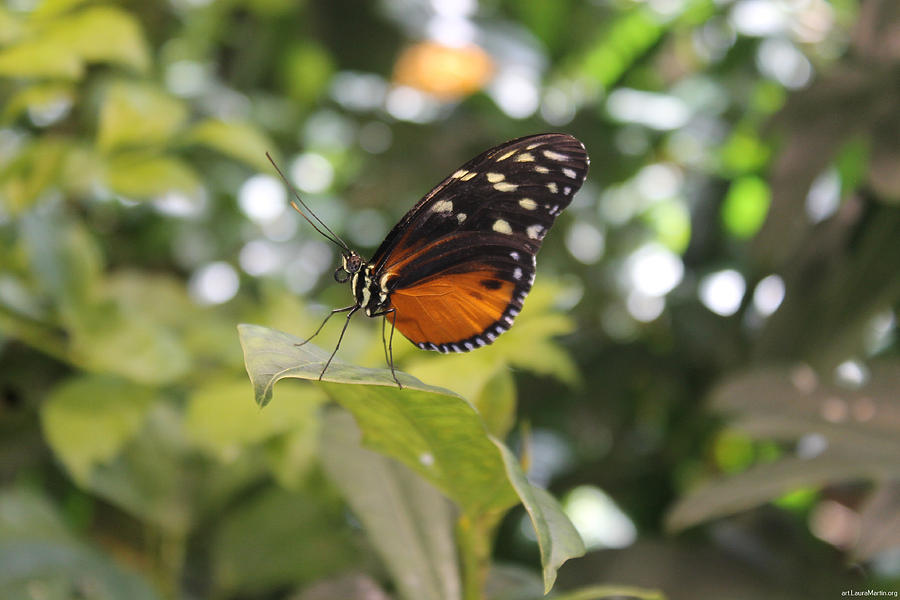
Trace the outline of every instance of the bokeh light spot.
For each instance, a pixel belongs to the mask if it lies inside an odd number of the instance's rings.
[[[334,168],[328,159],[317,153],[310,152],[299,155],[291,164],[289,174],[292,181],[300,190],[309,193],[322,193],[331,186],[334,176]]]
[[[226,302],[235,296],[239,288],[239,280],[237,272],[229,263],[218,261],[202,266],[192,276],[188,284],[190,294],[198,303],[206,305],[219,304]]]
[[[613,548],[624,548],[635,542],[637,535],[637,530],[633,523],[608,495],[597,487],[584,485],[574,488],[563,501],[563,507],[588,549]]]
[[[699,297],[702,303],[711,311],[721,316],[729,316],[734,314],[739,308],[745,292],[746,284],[742,275],[734,270],[728,269],[707,275],[701,281],[699,287]]]
[[[629,256],[625,263],[625,273],[632,287],[640,293],[646,296],[657,297],[665,295],[681,282],[684,272],[684,266],[680,258],[667,248],[657,243],[650,243],[641,247]]]
[[[281,261],[281,257],[274,244],[266,240],[252,240],[243,246],[239,254],[239,263],[242,269],[250,275],[255,276],[265,275],[274,271],[280,266]]]
[[[585,264],[594,264],[602,257],[605,246],[605,236],[597,227],[591,224],[583,222],[577,222],[571,226],[567,232],[565,240],[566,246],[569,251],[576,259]]]
[[[612,117],[623,122],[639,123],[651,128],[659,130],[669,130],[676,129],[686,124],[690,116],[689,107],[681,100],[673,96],[625,88],[620,88],[613,91],[609,96],[607,102],[607,110]]]
[[[805,207],[806,213],[811,222],[816,223],[823,221],[834,214],[840,205],[841,193],[841,178],[836,169],[829,169],[817,177],[812,184],[806,198]]]
[[[506,69],[497,76],[489,87],[489,93],[501,110],[509,116],[516,119],[522,119],[531,115],[537,110],[540,100],[537,82],[530,73],[517,69]]]
[[[785,285],[783,279],[779,276],[774,274],[766,277],[759,281],[754,291],[753,298],[753,306],[758,313],[763,316],[768,316],[775,312],[782,302],[785,295]]]
[[[373,121],[364,125],[360,128],[358,138],[360,146],[363,150],[372,154],[380,154],[390,148],[392,142],[393,136],[392,132],[389,126],[379,121]]]
[[[248,218],[258,223],[268,222],[283,214],[287,206],[286,190],[281,182],[272,176],[260,174],[251,177],[243,183],[238,193],[238,202],[241,209]]]
[[[813,74],[812,65],[805,55],[788,40],[773,38],[765,39],[760,45],[757,54],[757,63],[761,73],[774,79],[786,87],[792,89],[798,89],[804,87],[811,81]]]
[[[632,290],[628,295],[626,299],[626,307],[630,315],[638,321],[645,322],[651,322],[658,318],[662,313],[665,307],[665,298],[660,296],[648,296],[641,293],[636,290]]]

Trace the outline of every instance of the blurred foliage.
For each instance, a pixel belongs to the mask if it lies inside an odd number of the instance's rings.
[[[897,589],[900,584],[900,394],[897,317],[900,300],[900,43],[900,5],[890,0],[484,0],[480,2],[224,0],[134,3],[97,0],[11,0],[0,7],[0,595],[4,598],[538,599],[560,571],[555,598],[826,598],[848,589]],[[291,211],[265,153],[270,153],[321,218],[366,255],[419,196],[465,160],[506,139],[547,130],[563,130],[583,139],[593,160],[587,183],[545,241],[534,288],[516,325],[493,345],[469,354],[441,357],[395,338],[393,351],[408,390],[390,385],[377,322],[353,321],[327,382],[283,381],[265,409],[255,405],[235,327],[239,323],[255,397],[265,405],[280,377],[315,379],[323,351],[292,346],[350,296],[330,280],[337,253]],[[587,486],[611,500],[586,512],[568,492]],[[330,323],[316,341],[328,349],[342,324]]]

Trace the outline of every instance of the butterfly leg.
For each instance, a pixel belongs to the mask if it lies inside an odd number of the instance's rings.
[[[295,343],[295,346],[303,346],[314,338],[323,328],[329,319],[335,314],[344,312],[349,311],[355,308],[359,308],[358,304],[346,307],[332,310],[326,317],[312,335],[302,342],[298,343]]]
[[[386,317],[382,319],[382,332],[381,330],[382,335],[383,349],[386,363],[389,364],[390,362],[387,347],[388,347],[387,342],[385,335],[385,324],[387,319]]]
[[[323,377],[339,348],[352,316],[362,307],[358,305],[344,309],[337,309],[336,311],[332,311],[332,314],[346,310],[350,311],[348,314],[337,343],[333,351],[328,360],[325,364],[318,378],[321,381]]]
[[[380,316],[384,317],[382,324],[382,335],[383,347],[385,351],[385,358],[391,370],[392,376],[400,389],[403,387],[396,375],[393,358],[392,349],[392,343],[395,327],[395,323],[393,320],[392,323],[391,332],[386,344],[384,334],[385,322],[387,319],[387,315],[396,312],[395,307],[372,315],[374,317]]]

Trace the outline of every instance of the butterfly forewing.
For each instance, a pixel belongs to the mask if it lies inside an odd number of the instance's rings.
[[[532,285],[535,268],[535,256],[545,235],[561,211],[566,208],[586,177],[589,159],[582,143],[565,134],[545,134],[515,139],[485,152],[459,168],[415,205],[391,232],[369,263],[375,266],[377,276],[387,282],[393,312],[389,315],[398,329],[421,348],[445,351],[467,351],[492,342],[511,325]]]

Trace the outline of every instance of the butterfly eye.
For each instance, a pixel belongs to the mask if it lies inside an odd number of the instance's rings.
[[[351,275],[345,270],[343,266],[337,268],[334,273],[334,278],[336,282],[341,283],[345,283],[350,279]]]

